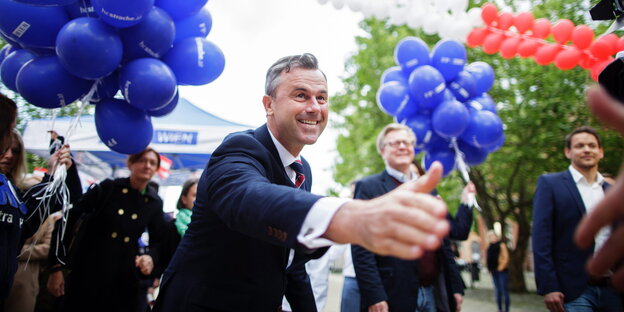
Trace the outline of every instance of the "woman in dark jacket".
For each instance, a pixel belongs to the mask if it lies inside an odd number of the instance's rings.
[[[488,231],[488,237],[490,244],[487,250],[487,266],[492,276],[495,289],[497,303],[499,312],[508,312],[509,310],[510,303],[508,287],[508,274],[507,268],[509,261],[509,256],[507,248],[504,242],[501,242],[494,231]]]
[[[68,255],[54,254],[54,248],[51,248],[50,261],[54,263],[48,282],[48,288],[52,294],[58,296],[65,294],[62,311],[100,311],[135,312],[145,304],[145,290],[140,288],[140,280],[150,276],[157,258],[164,222],[162,207],[162,201],[153,187],[147,185],[160,166],[160,155],[151,147],[137,154],[130,155],[127,162],[131,177],[104,181],[98,185],[93,185],[77,203],[70,212],[63,242]],[[149,253],[138,256],[138,240],[147,227],[150,239]],[[61,269],[67,269],[68,273],[66,285]],[[56,245],[54,236],[52,246]]]

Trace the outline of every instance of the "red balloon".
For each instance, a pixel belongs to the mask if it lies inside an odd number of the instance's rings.
[[[502,30],[508,30],[513,24],[514,26],[514,18],[513,14],[506,12],[505,13],[501,13],[498,17],[498,28]]]
[[[481,45],[488,34],[489,32],[487,28],[477,28],[472,30],[469,34],[467,38],[467,45],[470,47],[476,47]]]
[[[595,59],[589,54],[585,51],[584,50],[581,54],[581,57],[579,61],[579,65],[584,69],[591,69],[595,63]]]
[[[555,66],[560,69],[565,70],[569,70],[575,67],[580,62],[581,54],[579,50],[575,48],[570,48],[562,50],[558,53],[555,59]]]
[[[504,35],[502,34],[497,33],[488,34],[484,41],[483,46],[483,51],[488,54],[494,54],[498,52],[500,48],[501,44],[504,39]]]
[[[491,3],[485,3],[482,7],[481,16],[486,25],[491,25],[496,19],[498,15],[498,11],[497,6]]]
[[[514,24],[516,28],[519,33],[524,33],[533,27],[534,22],[534,18],[532,13],[530,12],[524,12],[519,14],[515,17]]]
[[[574,29],[574,23],[567,19],[561,19],[552,27],[552,31],[553,37],[558,44],[564,44],[571,39],[572,33]]]
[[[547,65],[553,62],[557,54],[561,47],[557,44],[547,44],[537,49],[534,57],[536,63],[543,66]]]
[[[550,21],[544,18],[541,18],[536,20],[535,21],[533,25],[533,30],[532,32],[534,37],[541,39],[545,39],[550,34],[551,30],[551,26]]]
[[[539,44],[536,40],[531,38],[527,38],[519,44],[517,52],[521,57],[526,58],[531,56],[535,54],[539,46]]]
[[[592,42],[594,37],[594,33],[592,29],[585,25],[578,25],[574,30],[572,34],[572,41],[574,45],[580,49],[585,49],[590,46]]]
[[[506,39],[502,42],[500,49],[500,53],[502,57],[506,59],[510,59],[514,57],[517,51],[518,47],[520,43],[520,38],[515,37],[511,37]]]
[[[590,47],[590,51],[592,55],[599,59],[607,58],[613,54],[613,50],[608,41],[609,40],[604,40],[604,37],[602,37],[592,43]]]
[[[619,37],[617,44],[616,43],[616,48],[617,52],[624,50],[624,37],[620,38]]]
[[[594,64],[591,70],[590,74],[592,79],[597,82],[599,74],[603,71],[605,67],[611,63],[614,59],[615,58],[610,57],[610,58],[603,60],[600,61]]]
[[[618,50],[617,51],[617,46],[619,39],[620,38],[616,35],[612,33],[610,34],[608,34],[600,38],[600,40],[602,40],[606,42],[611,53],[609,54],[611,55],[615,54]]]

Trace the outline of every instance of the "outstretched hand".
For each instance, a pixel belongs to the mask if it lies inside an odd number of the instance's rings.
[[[575,240],[580,247],[586,248],[593,244],[595,235],[602,227],[607,226],[624,219],[624,178],[622,171],[615,184],[605,193],[605,197],[580,223],[575,234]],[[599,86],[594,86],[588,90],[588,104],[590,108],[603,122],[624,134],[624,104],[610,97],[606,91]],[[588,273],[595,276],[601,276],[611,269],[619,262],[624,260],[624,227],[621,226],[613,230],[609,238],[602,247],[587,264]],[[611,280],[616,288],[624,291],[624,267],[616,271]]]
[[[344,204],[335,214],[324,236],[337,243],[351,243],[359,245],[377,254],[384,255],[390,255],[406,259],[414,259],[422,256],[424,250],[435,250],[440,246],[443,238],[449,232],[449,225],[445,218],[447,213],[446,203],[430,194],[442,177],[442,165],[436,162],[431,167],[428,173],[417,180],[403,184],[391,192],[371,200],[357,200]]]

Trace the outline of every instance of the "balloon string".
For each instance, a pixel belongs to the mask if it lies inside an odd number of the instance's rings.
[[[465,162],[465,156],[463,152],[459,148],[457,142],[457,138],[451,138],[451,145],[455,153],[455,166],[460,173],[465,183],[467,184],[470,182],[469,171],[469,166]],[[469,197],[469,201],[468,205],[473,206],[480,212],[482,211],[481,208],[476,200],[476,199],[473,195]]]
[[[91,87],[89,91],[85,96],[80,99],[80,104],[78,107],[78,111],[66,133],[65,138],[66,142],[69,142],[69,139],[73,133],[76,127],[80,120],[80,118],[86,106],[90,104],[93,97],[97,89],[97,87],[101,80],[96,80]]]

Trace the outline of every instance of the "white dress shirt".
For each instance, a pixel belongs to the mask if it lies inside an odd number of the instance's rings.
[[[596,181],[590,184],[582,174],[571,165],[570,164],[569,169],[571,174],[583,201],[587,213],[590,213],[593,209],[604,197],[604,191],[602,187],[604,180],[603,176],[598,172],[596,176]],[[594,251],[598,251],[610,235],[611,231],[610,226],[604,226],[598,233],[595,238],[595,247]]]

